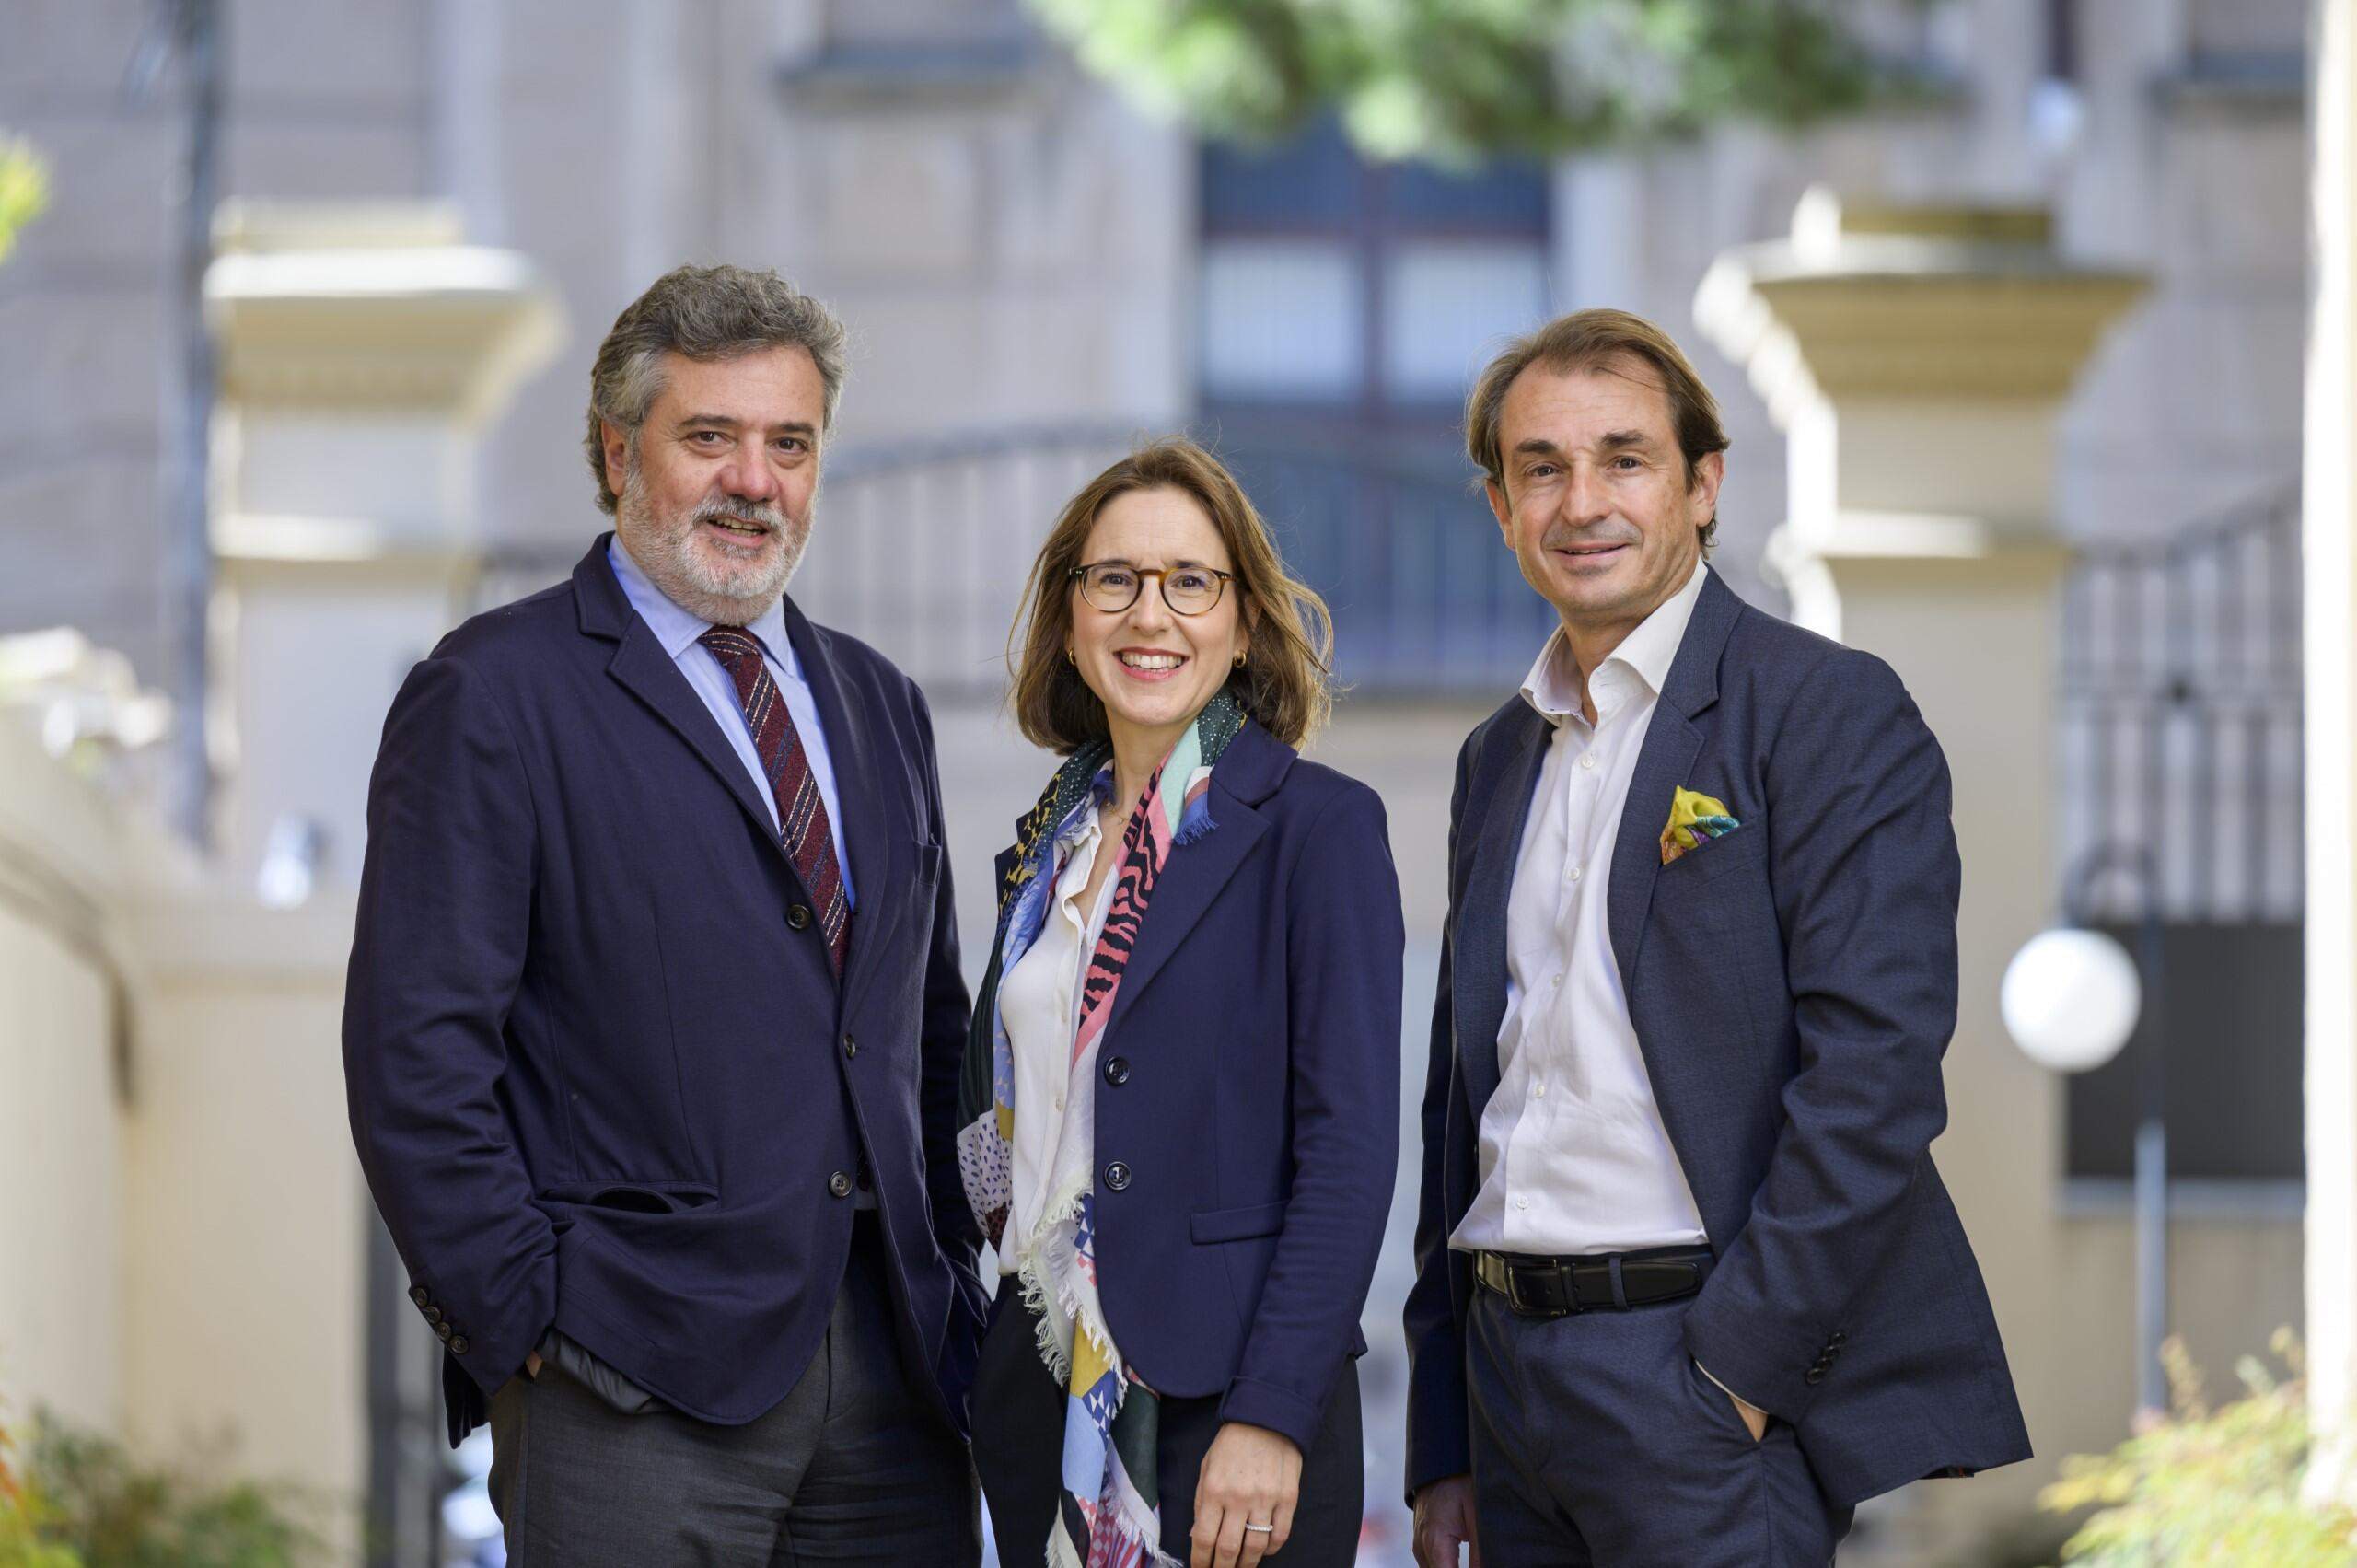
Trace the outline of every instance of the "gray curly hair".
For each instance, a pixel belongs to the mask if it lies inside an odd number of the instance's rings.
[[[668,353],[700,361],[726,360],[772,348],[799,346],[810,354],[825,391],[821,428],[832,423],[846,369],[846,329],[825,305],[794,286],[774,271],[717,266],[679,266],[663,275],[618,316],[593,362],[585,445],[601,510],[613,515],[619,499],[608,478],[601,424],[610,423],[626,433],[634,451],[638,430],[665,385],[663,356]]]

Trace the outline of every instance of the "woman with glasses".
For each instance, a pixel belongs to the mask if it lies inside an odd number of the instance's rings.
[[[1330,621],[1317,594],[1286,574],[1265,526],[1225,467],[1193,442],[1167,439],[1113,464],[1068,503],[1033,567],[1010,654],[1015,714],[1025,736],[1064,758],[997,865],[998,922],[965,1063],[958,1150],[969,1198],[998,1252],[1002,1276],[972,1393],[973,1448],[1003,1562],[1251,1564],[1282,1549],[1284,1568],[1323,1568],[1354,1561],[1363,1502],[1357,1326],[1385,1226],[1397,1160],[1402,923],[1381,800],[1366,786],[1295,754],[1327,713]]]

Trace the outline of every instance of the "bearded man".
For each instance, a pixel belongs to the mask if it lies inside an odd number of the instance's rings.
[[[362,1167],[412,1279],[411,1299],[442,1343],[451,1441],[488,1419],[495,1446],[492,1486],[513,1561],[532,1564],[975,1562],[980,1542],[963,1411],[983,1301],[953,1139],[966,1023],[931,719],[918,688],[872,648],[811,622],[784,590],[810,535],[822,458],[845,366],[842,324],[775,273],[725,267],[676,269],[621,313],[594,362],[586,443],[600,507],[616,517],[563,585],[468,621],[412,671],[390,709],[369,793],[367,848],[343,1032],[351,1121]]]

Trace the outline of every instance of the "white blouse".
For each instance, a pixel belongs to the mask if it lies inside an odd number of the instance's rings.
[[[1097,813],[1090,810],[1056,847],[1061,865],[1050,911],[1036,939],[1000,983],[998,1004],[1009,1040],[1015,1095],[1010,1208],[998,1252],[1002,1275],[1013,1275],[1039,1225],[1056,1151],[1064,1130],[1072,1051],[1079,1022],[1078,1009],[1087,961],[1102,931],[1119,874],[1109,869],[1088,911],[1079,905],[1103,835]]]

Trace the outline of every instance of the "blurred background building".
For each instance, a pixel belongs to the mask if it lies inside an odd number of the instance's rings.
[[[1716,563],[1741,594],[1893,658],[1956,762],[1967,872],[1964,1016],[1947,1062],[1953,1126],[1936,1150],[1991,1282],[2040,1461],[1972,1481],[1917,1486],[1867,1508],[1845,1562],[2026,1562],[2059,1534],[2031,1505],[2060,1455],[2116,1443],[2136,1397],[2129,1173],[2137,1055],[2064,1086],[2020,1059],[1996,1024],[1995,979],[2090,850],[2121,840],[2156,851],[2159,888],[2099,882],[2094,914],[2126,928],[2154,891],[2166,923],[2175,1326],[2212,1369],[2303,1321],[2303,923],[2316,812],[2303,811],[2302,364],[2310,308],[2312,6],[2299,0],[1897,0],[1844,13],[1902,95],[1795,131],[1730,119],[1680,138],[1446,167],[1371,159],[1330,114],[1260,145],[1204,137],[1093,75],[1018,0],[13,0],[0,22],[0,124],[41,150],[53,192],[0,275],[0,635],[1,680],[0,910],[0,1396],[167,1446],[236,1436],[238,1464],[343,1498],[371,1562],[436,1562],[484,1523],[440,1442],[435,1359],[349,1155],[336,1047],[340,988],[377,727],[402,672],[457,619],[562,577],[602,526],[580,448],[589,357],[616,311],[679,261],[774,266],[842,312],[856,349],[799,602],[876,643],[924,682],[942,726],[970,961],[990,922],[984,870],[1044,768],[998,713],[1007,621],[1033,549],[1064,495],[1138,435],[1190,428],[1229,456],[1336,615],[1347,701],[1318,752],[1384,793],[1410,909],[1409,1018],[1430,1016],[1451,755],[1465,731],[1513,689],[1549,628],[1469,483],[1457,423],[1464,389],[1496,342],[1569,308],[1620,305],[1668,325],[1723,399],[1733,439]],[[1401,1188],[1368,1319],[1368,1563],[1402,1564],[1400,1331],[1426,1039],[1409,1030]],[[177,193],[204,144],[207,49],[218,72],[217,211],[192,273]],[[203,276],[215,375],[191,394],[186,284]],[[207,431],[207,512],[192,514],[177,436]]]

